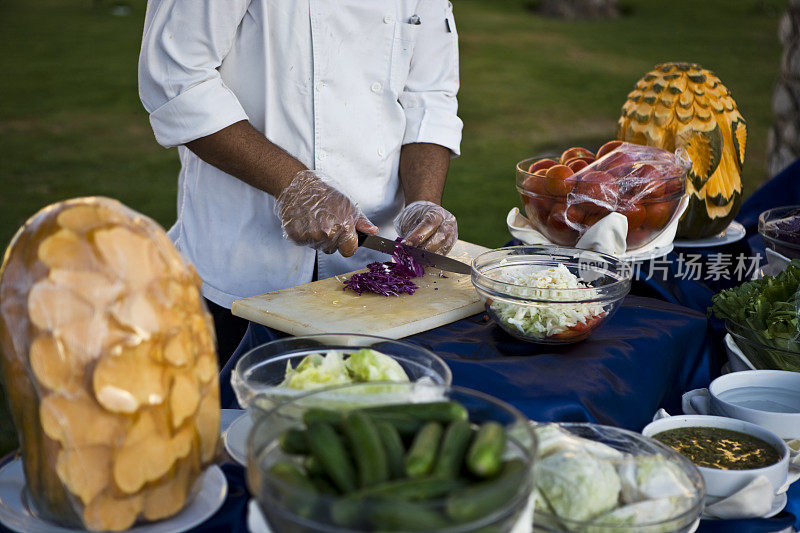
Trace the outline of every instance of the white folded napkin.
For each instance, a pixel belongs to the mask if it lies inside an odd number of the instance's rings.
[[[762,274],[774,276],[782,272],[791,261],[789,258],[767,247],[765,251],[767,262],[761,269]]]
[[[250,533],[272,533],[257,503],[254,499],[250,499],[248,503],[247,516],[247,528]]]
[[[734,494],[726,498],[713,499],[707,495],[706,503],[703,513],[704,517],[720,519],[731,519],[759,517],[769,514],[776,496],[769,480],[764,475],[759,475]]]
[[[724,338],[727,353],[731,372],[751,370],[757,370],[744,354],[735,342],[730,334],[726,334]]]
[[[688,195],[682,198],[672,218],[667,226],[658,237],[646,245],[630,252],[627,251],[626,239],[628,230],[627,218],[619,213],[611,213],[590,227],[578,241],[575,247],[605,253],[623,258],[635,255],[643,255],[658,248],[666,247],[671,245],[675,237],[679,220],[688,205]],[[507,216],[507,225],[512,236],[529,245],[552,245],[553,243],[533,227],[530,221],[516,207],[511,209]]]

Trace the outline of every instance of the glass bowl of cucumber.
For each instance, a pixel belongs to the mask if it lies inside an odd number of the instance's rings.
[[[419,531],[458,533],[486,530],[499,531],[530,530],[533,519],[533,492],[536,439],[526,418],[512,406],[474,390],[430,384],[392,384],[397,390],[404,388],[414,402],[352,405],[347,409],[313,407],[302,410],[291,404],[334,390],[316,391],[278,406],[257,421],[248,438],[248,485],[271,531],[314,532]],[[368,398],[370,383],[342,386],[338,390],[355,398]]]
[[[317,334],[279,339],[257,346],[246,353],[239,359],[231,376],[231,384],[240,406],[248,411],[254,419],[281,403],[303,396],[310,391],[355,382],[400,381],[451,385],[453,375],[446,363],[433,352],[415,344],[376,336],[357,334]],[[325,401],[333,401],[334,391],[323,397]],[[387,394],[392,395],[391,388],[386,388]]]

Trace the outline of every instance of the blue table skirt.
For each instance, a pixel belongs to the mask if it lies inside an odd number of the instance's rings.
[[[482,313],[402,340],[430,349],[444,359],[453,371],[453,384],[479,390],[513,404],[532,420],[551,421],[588,421],[618,426],[638,431],[651,420],[659,407],[678,413],[682,392],[706,385],[714,376],[714,369],[719,368],[721,354],[707,334],[707,321],[701,313],[680,306],[648,298],[628,297],[614,316],[586,342],[560,347],[540,346],[519,341],[504,332]],[[230,386],[230,378],[236,359],[249,349],[284,335],[252,323],[237,351],[220,374],[222,408],[239,408]]]
[[[721,346],[709,332],[709,323],[704,314],[676,304],[649,298],[629,296],[614,316],[586,342],[562,347],[539,346],[522,342],[506,334],[482,313],[402,340],[429,348],[445,360],[453,371],[453,384],[479,390],[513,404],[534,421],[589,421],[641,431],[659,408],[679,414],[681,393],[694,388],[704,387],[716,376],[722,360]],[[230,375],[237,359],[249,349],[286,335],[252,323],[233,358],[220,375],[223,408],[239,407],[230,386]],[[784,512],[770,520],[703,521],[700,531],[780,531],[795,521],[794,514]],[[800,490],[796,490],[800,504]]]

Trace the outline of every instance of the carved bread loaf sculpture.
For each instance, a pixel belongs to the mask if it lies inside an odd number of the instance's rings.
[[[95,197],[74,199],[49,206],[36,214],[19,230],[6,251],[0,271],[0,347],[2,351],[2,373],[21,446],[24,471],[33,502],[42,517],[63,525],[98,530],[125,530],[138,521],[152,521],[170,516],[183,509],[203,468],[213,460],[218,446],[220,409],[213,325],[199,293],[200,281],[192,266],[181,257],[159,225],[112,199]]]

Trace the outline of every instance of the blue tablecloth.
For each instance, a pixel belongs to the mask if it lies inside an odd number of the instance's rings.
[[[723,359],[720,324],[704,316],[714,293],[738,283],[736,279],[686,279],[679,274],[678,257],[682,253],[745,255],[763,254],[763,247],[757,234],[757,217],[763,210],[781,205],[800,204],[800,164],[799,160],[758,190],[742,206],[738,218],[748,231],[747,239],[714,250],[676,249],[661,266],[668,265],[668,274],[634,282],[631,295],[608,324],[583,343],[559,348],[537,346],[521,342],[507,335],[481,314],[404,339],[431,349],[445,359],[453,372],[454,384],[483,391],[513,404],[535,421],[589,421],[618,426],[638,431],[649,422],[658,407],[679,414],[681,393],[691,389],[705,386],[718,375]],[[768,532],[784,530],[791,526],[800,529],[800,482],[789,488],[787,507],[778,516],[768,519],[721,521],[702,520],[699,532]],[[223,407],[237,407],[228,381],[235,359],[250,348],[285,335],[257,325],[251,325],[237,352],[221,374]],[[231,521],[243,521],[242,504],[226,512]]]

